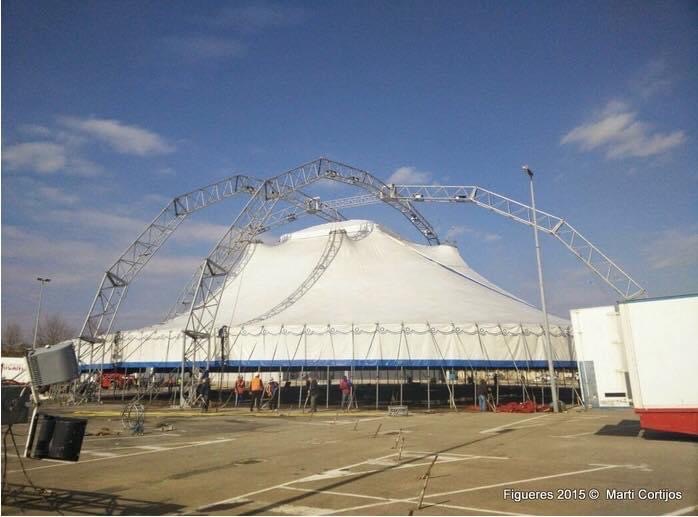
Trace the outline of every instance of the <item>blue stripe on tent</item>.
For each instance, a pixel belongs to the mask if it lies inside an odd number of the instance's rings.
[[[519,368],[548,368],[548,361],[540,360],[531,361],[477,360],[436,360],[432,359],[426,360],[407,359],[403,360],[361,360],[339,359],[337,360],[285,360],[264,360],[228,361],[224,363],[225,367],[236,369],[240,367],[244,369],[259,368],[294,368],[325,367],[384,368],[404,367],[419,368],[434,367],[438,368],[442,367],[466,369]],[[115,365],[111,363],[105,363],[103,368],[142,368],[175,369],[181,368],[181,362],[171,362],[145,361],[143,362],[128,362]],[[554,367],[559,368],[577,368],[577,361],[554,361]],[[82,365],[82,371],[100,368],[100,363],[90,365]],[[216,369],[221,367],[221,361],[211,361],[208,367]],[[196,361],[196,367],[206,367],[206,361]]]

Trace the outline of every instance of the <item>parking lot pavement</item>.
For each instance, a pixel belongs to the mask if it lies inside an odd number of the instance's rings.
[[[11,494],[3,498],[3,514],[36,513],[104,513],[109,506],[132,513],[327,515],[341,514],[414,515],[517,514],[636,514],[694,513],[697,502],[698,442],[690,439],[642,433],[633,411],[570,411],[564,414],[418,413],[405,417],[387,417],[386,413],[368,412],[348,414],[325,411],[312,416],[288,410],[280,415],[234,410],[206,415],[160,410],[148,413],[144,436],[127,436],[111,410],[88,409],[89,426],[79,463],[24,460],[33,485],[51,492],[31,490],[10,444],[7,465]],[[434,460],[427,484],[422,477]],[[418,503],[423,489],[424,493],[421,509]]]

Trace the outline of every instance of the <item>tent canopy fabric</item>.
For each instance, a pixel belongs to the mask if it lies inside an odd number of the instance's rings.
[[[229,348],[221,355],[219,339],[212,337],[209,346],[214,348],[213,367],[264,368],[322,366],[349,367],[427,367],[491,368],[508,367],[544,368],[546,361],[542,312],[481,276],[464,261],[455,247],[449,245],[427,246],[407,241],[372,221],[354,220],[320,225],[282,236],[277,244],[251,244],[237,274],[224,286],[215,327],[229,326]],[[181,361],[181,351],[188,338],[183,333],[188,320],[186,314],[147,328],[121,333],[119,346],[112,346],[111,362],[133,367],[176,367]],[[574,357],[568,320],[551,315],[551,341],[554,359],[559,367],[573,367]]]
[[[426,323],[435,324],[458,322],[543,324],[541,311],[491,283],[469,267],[454,247],[449,245],[429,246],[419,245],[399,238],[379,225],[369,221],[354,220],[319,225],[282,237],[277,245],[256,244],[249,262],[235,279],[226,286],[220,304],[217,323],[234,328],[258,317],[283,302],[310,277],[322,254],[332,230],[346,230],[338,252],[309,290],[294,303],[278,313],[255,324],[268,326],[318,324]],[[167,327],[181,329],[186,325],[186,315],[167,323]],[[551,324],[568,326],[568,321],[551,316]]]

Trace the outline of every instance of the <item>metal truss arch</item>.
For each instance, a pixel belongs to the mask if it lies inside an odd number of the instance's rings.
[[[430,244],[439,244],[438,236],[426,219],[413,206],[411,200],[399,198],[392,193],[390,187],[368,172],[325,158],[320,158],[266,180],[262,188],[255,193],[205,260],[197,284],[184,333],[195,342],[191,345],[196,347],[196,341],[209,338],[213,333],[218,309],[224,286],[230,275],[234,275],[247,247],[265,227],[279,199],[287,199],[305,187],[322,180],[336,181],[360,188],[399,211],[409,219]],[[215,268],[205,266],[214,263]]]
[[[130,284],[186,218],[192,214],[238,194],[253,195],[265,188],[265,181],[245,175],[235,175],[172,199],[111,266],[106,270],[80,332],[77,357],[81,363],[94,364],[94,356],[104,344],[104,338],[111,330],[116,316]],[[327,206],[319,200],[297,191],[289,194],[284,200],[291,205],[288,209],[279,211],[272,224],[283,224],[291,221],[303,214],[313,214],[327,221],[336,221],[345,219],[337,209]],[[83,346],[83,342],[87,342],[90,346]]]
[[[610,258],[580,233],[564,219],[536,208],[535,223],[539,231],[554,237],[559,241],[588,268],[613,290],[625,300],[642,297],[647,291]],[[470,203],[522,224],[533,227],[534,223],[533,208],[527,205],[478,186],[406,185],[389,185],[390,195],[398,199],[410,200],[415,202],[458,203]],[[334,201],[335,205],[345,208],[360,206],[377,202],[365,196],[356,196]]]

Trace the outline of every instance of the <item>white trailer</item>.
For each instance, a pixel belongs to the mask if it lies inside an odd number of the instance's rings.
[[[12,357],[2,356],[1,361],[2,381],[12,381],[20,383],[28,383],[30,378],[27,368],[26,359],[23,357]]]
[[[615,306],[604,306],[591,308],[570,310],[571,320],[574,331],[574,341],[582,394],[585,404],[590,407],[629,407],[632,403],[631,389],[624,345],[620,330],[619,315]]]
[[[619,303],[618,310],[633,396],[635,411],[639,414],[642,428],[698,435],[698,390],[695,383],[695,377],[698,366],[698,294],[671,297],[628,301]]]

